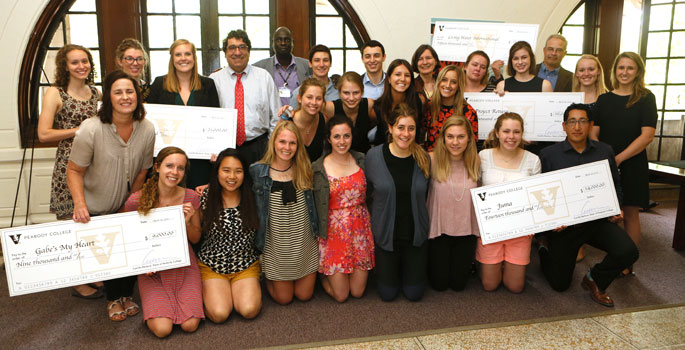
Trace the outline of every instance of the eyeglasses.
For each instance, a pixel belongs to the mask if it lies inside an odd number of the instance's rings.
[[[565,124],[571,127],[575,127],[578,123],[581,126],[585,126],[589,124],[589,120],[587,119],[580,119],[578,120],[574,119],[570,119],[566,121]]]
[[[237,49],[242,52],[246,51],[248,50],[248,46],[243,44],[239,45],[231,45],[226,48],[230,51],[234,51]]]
[[[131,56],[126,56],[122,58],[127,62],[127,63],[132,64],[135,62],[139,64],[141,64],[145,63],[146,59],[143,57],[139,57],[135,58]]]
[[[558,48],[546,47],[543,49],[547,50],[545,51],[554,52],[558,54],[565,52],[566,51],[562,48]]]

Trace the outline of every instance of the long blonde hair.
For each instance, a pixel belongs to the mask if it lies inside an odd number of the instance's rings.
[[[196,48],[193,43],[185,39],[179,39],[174,41],[169,49],[170,56],[169,60],[167,77],[164,82],[163,87],[165,91],[176,93],[180,91],[180,86],[178,78],[176,74],[176,68],[174,64],[174,51],[178,46],[186,44],[190,45],[194,63],[193,66],[193,71],[190,80],[190,90],[193,91],[200,90],[202,87],[201,80],[198,74]]]
[[[267,150],[260,163],[267,164],[271,164],[276,158],[276,153],[275,146],[276,140],[281,131],[287,130],[295,134],[297,141],[297,147],[292,166],[293,170],[293,174],[292,179],[294,187],[298,190],[303,190],[312,189],[313,172],[302,138],[298,129],[294,122],[287,120],[280,120],[275,127],[269,140]]]
[[[180,183],[181,186],[185,186],[185,182],[189,169],[189,161],[186,153],[182,149],[172,146],[168,146],[159,151],[153,169],[153,175],[147,180],[143,186],[139,200],[138,212],[145,215],[153,208],[157,206],[159,202],[159,173],[157,169],[162,165],[164,159],[173,154],[182,154],[186,159],[186,165],[184,175]]]
[[[419,126],[417,112],[406,103],[402,102],[395,107],[388,116],[387,122],[389,126],[388,128],[393,127],[401,117],[410,117],[414,120],[417,131]],[[412,139],[410,146],[410,152],[417,164],[419,168],[423,173],[426,178],[430,178],[430,158],[423,148]],[[389,144],[393,142],[391,133],[388,133],[388,138]]]
[[[454,115],[445,120],[442,127],[434,148],[434,163],[432,169],[432,177],[439,182],[445,182],[449,177],[451,172],[450,159],[450,154],[445,144],[445,134],[448,128],[455,126],[460,126],[464,128],[468,136],[467,148],[463,152],[463,161],[470,178],[474,181],[478,181],[479,166],[475,138],[470,121],[468,121],[464,116]]]
[[[459,68],[455,65],[448,65],[441,70],[436,79],[434,90],[430,104],[431,120],[431,124],[436,123],[439,114],[443,104],[451,102],[451,104],[454,108],[454,114],[459,115],[463,113],[462,110],[465,103],[464,95],[465,75],[462,69]],[[450,70],[456,72],[458,82],[457,91],[454,96],[452,101],[443,101],[440,91],[440,84]]]
[[[644,96],[650,92],[645,86],[644,75],[645,77],[645,66],[644,62],[640,56],[633,52],[623,52],[618,55],[613,62],[611,76],[611,82],[614,89],[618,88],[618,83],[615,72],[619,61],[622,58],[627,58],[633,61],[637,67],[637,73],[632,85],[632,92],[626,105],[626,108],[628,108],[636,103]]]
[[[494,126],[484,143],[485,148],[496,148],[500,146],[500,142],[497,135],[502,125],[503,121],[508,119],[515,120],[519,122],[521,126],[521,131],[523,135],[524,131],[524,120],[519,114],[511,112],[505,112],[498,117]],[[518,147],[523,149],[527,141],[522,138],[521,142],[519,143]]]
[[[593,55],[587,54],[583,54],[577,62],[574,73],[572,79],[572,92],[580,92],[580,82],[576,75],[578,69],[578,65],[581,60],[585,59],[592,60],[597,66],[598,72],[598,76],[595,83],[595,89],[597,96],[607,92],[608,91],[605,84],[604,79],[604,72],[601,63],[597,57]]]

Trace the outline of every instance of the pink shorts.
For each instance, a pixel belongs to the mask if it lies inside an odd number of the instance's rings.
[[[512,264],[521,265],[528,265],[530,261],[530,253],[532,236],[525,236],[521,237],[484,245],[479,237],[476,252],[476,260],[483,264],[495,264],[506,261]]]

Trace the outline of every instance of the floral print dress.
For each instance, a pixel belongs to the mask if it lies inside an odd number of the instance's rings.
[[[370,222],[370,216],[365,203],[366,199],[366,180],[363,170],[361,169],[351,175],[337,178],[328,175],[330,193],[328,215],[328,231],[326,239],[319,238],[319,253],[320,259],[319,272],[329,276],[337,273],[352,273],[354,269],[365,270],[371,270],[374,266],[374,245]]]

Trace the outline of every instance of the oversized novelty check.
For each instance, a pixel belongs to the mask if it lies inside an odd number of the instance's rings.
[[[505,112],[514,112],[520,115],[524,120],[524,139],[530,141],[563,141],[566,137],[562,124],[564,111],[571,103],[584,103],[584,92],[562,93],[507,93],[502,97],[494,93],[488,93],[464,93],[465,99],[477,111],[478,121],[478,139],[485,140],[493,128],[498,117]]]
[[[151,104],[145,104],[146,118],[154,124],[156,135],[154,150],[155,156],[163,148],[169,146],[175,146],[184,150],[190,159],[210,159],[211,154],[217,154],[224,149],[230,147],[235,148],[236,139],[237,113],[235,109],[205,107],[184,106]]]
[[[75,223],[71,220],[5,229],[1,231],[2,245],[10,296],[33,293],[82,284],[186,266],[190,264],[184,216],[181,205],[150,210],[146,216],[133,212],[92,217],[90,222],[86,224]]]
[[[492,61],[499,60],[507,61],[510,47],[517,41],[526,41],[535,49],[538,32],[538,24],[530,24],[504,23],[475,21],[436,21],[433,33],[432,45],[438,54],[441,61],[448,61],[465,62],[468,55],[472,52],[478,50],[485,51]]]
[[[617,198],[608,161],[604,160],[542,174],[514,181],[470,189],[483,244],[487,244],[550,230],[564,225],[568,226],[620,214],[620,208]]]

